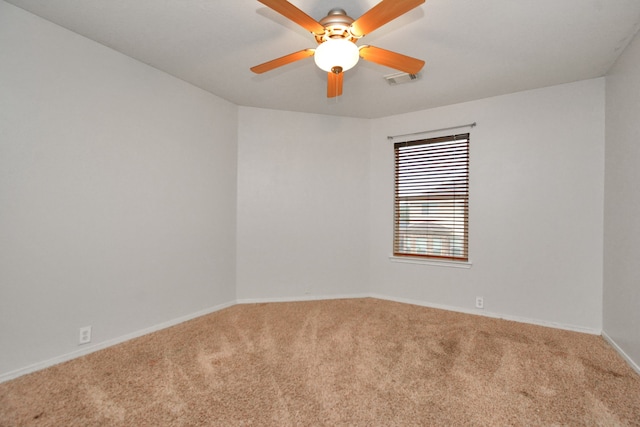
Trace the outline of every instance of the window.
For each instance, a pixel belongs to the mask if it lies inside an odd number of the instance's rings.
[[[395,161],[394,256],[420,257],[461,261],[468,261],[469,133],[415,141],[394,143]]]

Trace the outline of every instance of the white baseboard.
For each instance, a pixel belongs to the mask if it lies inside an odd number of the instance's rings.
[[[628,356],[622,348],[603,330],[602,332],[602,336],[620,355],[640,376],[640,366]]]
[[[103,349],[104,349],[120,343],[152,333],[196,318],[205,315],[218,311],[236,304],[235,300],[230,302],[218,305],[184,316],[174,319],[125,335],[89,346],[85,346],[81,349],[68,353],[15,370],[0,375],[0,383],[8,381],[24,375],[44,369]]]
[[[343,295],[306,295],[298,297],[278,297],[260,298],[238,299],[235,303],[240,304],[272,303],[279,302],[297,302],[306,301],[327,300],[350,299],[363,298],[367,298],[371,296],[370,294],[347,294]]]
[[[579,326],[522,317],[489,312],[479,309],[466,309],[458,307],[439,304],[433,304],[422,301],[403,298],[399,298],[376,294],[371,294],[370,297],[380,299],[415,305],[420,306],[456,312],[481,316],[501,319],[547,327],[595,335],[601,335],[602,329],[583,327]]]

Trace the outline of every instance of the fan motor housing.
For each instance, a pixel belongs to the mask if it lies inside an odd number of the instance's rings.
[[[340,8],[334,8],[329,11],[328,15],[318,22],[324,27],[325,31],[322,35],[315,34],[316,41],[320,44],[331,38],[342,38],[350,41],[354,41],[357,39],[350,32],[350,27],[354,20],[346,14],[346,11]]]

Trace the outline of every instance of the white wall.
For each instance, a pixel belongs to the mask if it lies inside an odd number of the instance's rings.
[[[303,298],[364,294],[367,290],[368,266],[368,155],[369,121],[365,120],[241,107],[239,111],[237,271],[237,295],[240,300]]]
[[[602,325],[602,268],[604,153],[604,79],[596,79],[380,119],[372,125],[370,199],[371,285],[372,293],[415,302],[465,311],[474,311],[475,296],[484,296],[484,313],[598,333]],[[393,207],[393,145],[386,136],[454,126],[477,121],[477,126],[471,130],[470,155],[470,269],[390,262]]]
[[[92,324],[94,345],[235,300],[235,200],[237,107],[192,86],[0,1],[0,375],[78,350],[78,327]]]
[[[634,39],[622,54],[606,79],[606,140],[605,195],[604,258],[604,332],[635,365],[636,369],[640,372],[640,196],[639,188],[640,179],[640,36],[636,35]]]

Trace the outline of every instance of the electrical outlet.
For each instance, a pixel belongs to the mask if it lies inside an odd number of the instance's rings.
[[[91,336],[92,328],[91,326],[87,326],[79,329],[79,344],[86,344],[90,342],[91,342]]]
[[[485,308],[484,307],[483,297],[479,296],[477,296],[475,302],[476,300],[475,304],[476,308],[481,309]]]

